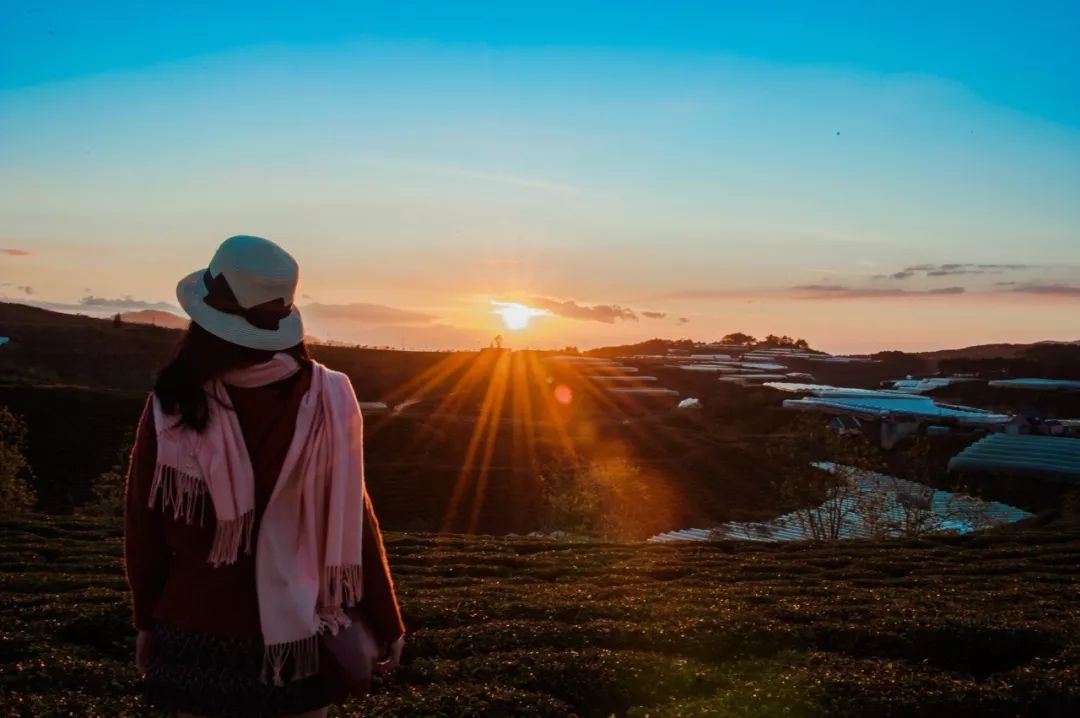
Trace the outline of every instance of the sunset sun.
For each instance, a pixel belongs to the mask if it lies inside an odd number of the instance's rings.
[[[547,310],[535,308],[517,302],[502,302],[492,301],[493,313],[500,315],[508,330],[522,330],[528,327],[532,318],[551,314]]]

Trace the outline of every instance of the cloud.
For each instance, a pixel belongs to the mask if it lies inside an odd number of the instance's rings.
[[[902,280],[908,279],[921,274],[930,277],[940,277],[993,274],[999,274],[1009,271],[1017,271],[1031,269],[1032,265],[1020,264],[994,263],[945,263],[941,264],[922,264],[912,265],[892,274],[881,274],[873,275],[873,279],[879,280],[883,279]]]
[[[29,296],[35,294],[33,287],[26,285],[20,285],[15,288],[19,291]]]
[[[1080,297],[1080,286],[1063,284],[1025,284],[1013,288],[1009,291],[1017,293],[1058,296]]]
[[[650,319],[663,319],[667,317],[667,312],[646,311],[642,311],[641,314],[643,316]]]
[[[862,299],[888,297],[909,297],[955,295],[965,293],[966,289],[958,286],[920,290],[907,290],[895,288],[863,288],[834,285],[811,284],[793,287],[792,291],[802,294],[809,299]]]
[[[33,254],[30,250],[28,250],[17,248],[0,248],[0,255],[15,256],[29,256]]]
[[[311,303],[300,308],[305,316],[320,319],[346,320],[370,324],[422,324],[436,321],[437,316],[417,311],[402,309],[383,305],[366,303],[331,304]]]
[[[616,305],[580,305],[572,300],[562,301],[540,297],[535,297],[526,302],[532,306],[546,310],[555,315],[571,319],[586,321],[595,321],[612,324],[619,320],[638,321],[638,316],[634,310]]]
[[[911,270],[906,269],[899,272],[894,272],[891,274],[876,274],[869,278],[873,280],[908,280],[915,276],[915,272]]]
[[[690,322],[690,319],[686,317],[680,317],[678,320],[678,325],[684,325]]]
[[[165,302],[151,302],[135,299],[127,295],[117,298],[106,298],[89,295],[84,297],[79,301],[79,306],[85,308],[133,309],[151,309],[174,310],[173,306]]]
[[[966,275],[982,275],[987,273],[986,270],[974,269],[937,269],[939,270],[928,271],[925,276],[932,277],[955,276]]]

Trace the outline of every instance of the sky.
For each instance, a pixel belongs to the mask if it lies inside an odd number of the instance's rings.
[[[1003,341],[1080,340],[1080,52],[1080,5],[1074,2],[895,3],[547,2],[96,3],[0,0],[0,298],[93,314],[143,308],[176,310],[175,282],[208,262],[219,242],[235,233],[264,235],[285,247],[301,263],[300,305],[309,334],[324,339],[413,348],[471,348],[499,334],[513,347],[595,346],[661,337],[713,340],[734,331],[796,335],[829,352],[919,350]],[[523,328],[511,329],[504,320],[506,302],[531,306]]]

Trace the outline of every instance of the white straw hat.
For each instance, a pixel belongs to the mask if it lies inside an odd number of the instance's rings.
[[[217,250],[208,268],[192,273],[177,284],[177,299],[184,310],[193,321],[212,334],[239,346],[268,351],[279,351],[293,347],[303,341],[304,331],[300,313],[293,304],[299,273],[295,259],[275,243],[260,237],[241,235],[226,239]]]

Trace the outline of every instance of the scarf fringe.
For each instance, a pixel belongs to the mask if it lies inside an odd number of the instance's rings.
[[[160,495],[160,506],[163,513],[172,507],[173,519],[179,521],[182,517],[187,524],[192,524],[195,512],[199,512],[199,524],[202,525],[206,502],[208,495],[208,488],[201,477],[181,471],[173,466],[157,463],[149,494],[148,506],[153,509]]]
[[[205,507],[209,496],[208,486],[201,477],[184,472],[172,466],[158,463],[156,467],[148,504],[152,508],[160,502],[161,511],[165,512],[171,508],[173,519],[177,521],[183,519],[188,525],[192,525],[197,512],[199,525],[204,526]],[[249,555],[252,550],[252,535],[254,519],[253,509],[235,519],[218,521],[208,560],[214,567],[235,562],[242,546]]]
[[[208,560],[215,568],[223,564],[233,564],[236,560],[242,545],[246,554],[250,555],[252,551],[252,543],[251,539],[254,515],[254,511],[250,510],[236,519],[222,521],[218,521],[213,542]]]
[[[263,683],[273,682],[276,687],[284,685],[282,674],[286,665],[291,659],[293,668],[291,680],[299,680],[319,673],[319,653],[318,636],[316,634],[309,637],[290,642],[270,645],[265,646],[263,665],[260,678]]]
[[[361,563],[344,565],[330,566],[324,567],[323,587],[324,593],[321,603],[327,606],[339,606],[350,607],[356,605],[362,597],[363,574]]]

